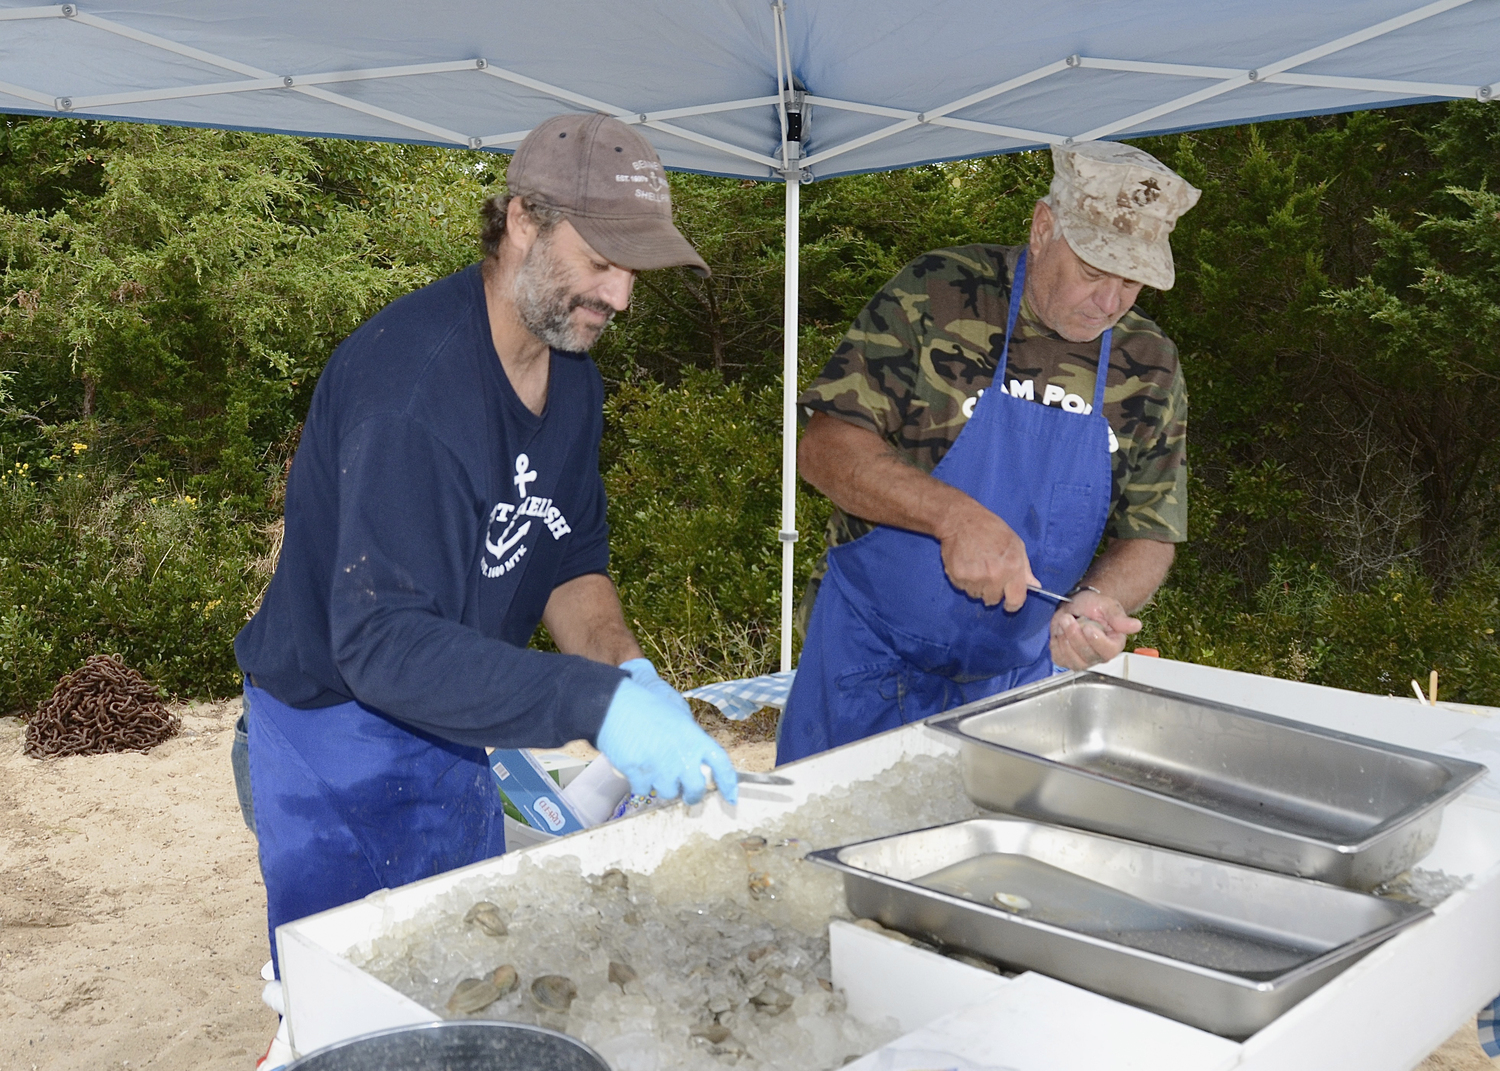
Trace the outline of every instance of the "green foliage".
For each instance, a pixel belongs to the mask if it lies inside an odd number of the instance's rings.
[[[254,566],[266,552],[265,529],[277,512],[282,478],[318,374],[335,345],[383,303],[473,259],[482,186],[497,179],[492,159],[428,149],[141,126],[0,118],[0,369],[0,458],[6,459],[0,545],[0,711],[35,703],[90,653],[117,652],[162,685],[188,695],[225,693],[237,682],[231,641],[266,579]]]
[[[849,176],[804,189],[802,274],[804,315],[836,325],[840,334],[874,292],[892,278],[909,261],[928,249],[982,242],[1013,244],[1025,241],[1035,200],[1046,193],[1052,169],[1044,153],[1029,153],[913,168],[905,171]]]
[[[1148,613],[1138,644],[1157,648],[1166,657],[1366,692],[1404,695],[1415,678],[1426,688],[1430,669],[1439,670],[1442,699],[1494,705],[1500,698],[1500,649],[1495,632],[1500,623],[1500,571],[1490,567],[1469,574],[1441,599],[1435,598],[1431,582],[1418,573],[1394,568],[1365,590],[1350,591],[1314,565],[1281,560],[1247,606],[1226,583],[1165,587]]]
[[[1493,255],[1494,219],[1484,189],[1499,165],[1500,115],[1471,101],[1182,135],[1145,144],[1205,190],[1202,200],[1173,234],[1179,285],[1142,300],[1179,343],[1193,404],[1190,452],[1195,477],[1191,551],[1209,572],[1233,573],[1243,600],[1267,580],[1273,559],[1287,550],[1321,562],[1357,590],[1396,567],[1416,562],[1440,592],[1495,556],[1494,515],[1500,460],[1494,401],[1495,351],[1483,336],[1500,296]],[[1257,492],[1248,504],[1242,497],[1248,475]]]
[[[1411,463],[1421,478],[1412,489],[1421,506],[1417,521],[1419,546],[1429,575],[1445,583],[1473,569],[1498,516],[1496,496],[1470,493],[1475,484],[1492,487],[1500,475],[1500,352],[1495,343],[1500,315],[1500,196],[1488,191],[1452,187],[1442,197],[1455,203],[1422,214],[1417,222],[1403,224],[1385,210],[1373,216],[1380,256],[1371,273],[1352,287],[1327,292],[1323,309],[1357,357],[1340,353],[1336,365],[1360,396],[1385,402],[1369,409],[1370,425],[1384,441],[1409,443]]]
[[[781,545],[777,539],[781,498],[781,391],[778,385],[759,387],[724,382],[713,372],[688,368],[673,387],[646,378],[619,385],[606,402],[607,433],[601,462],[610,503],[612,566],[628,616],[647,646],[670,658],[663,669],[697,685],[727,676],[769,672],[778,668]],[[798,524],[805,537],[795,545],[798,592],[822,551],[821,530],[830,510],[825,500],[800,483],[797,498]],[[813,343],[803,378],[815,374],[822,356]]]
[[[252,494],[279,472],[318,373],[333,347],[382,304],[464,262],[473,246],[478,181],[462,156],[429,150],[146,126],[11,121],[0,163],[0,195],[16,207],[0,212],[0,254],[6,300],[0,307],[0,354],[15,374],[15,404],[47,425],[95,420],[94,437],[141,473],[176,473],[204,495]],[[20,154],[39,144],[45,152],[35,171],[52,186],[43,196],[19,199]]]
[[[229,641],[262,588],[283,477],[317,376],[335,345],[382,304],[475,258],[478,203],[503,177],[504,157],[424,148],[0,116],[0,710],[34,703],[89,653],[116,651],[180,694],[228,691],[236,681]],[[1500,111],[1472,101],[1182,134],[1143,144],[1205,191],[1173,236],[1178,286],[1141,300],[1179,345],[1191,394],[1191,540],[1146,619],[1145,643],[1169,656],[1399,695],[1436,666],[1445,697],[1500,704],[1495,628],[1500,601],[1500,386],[1500,196]],[[672,175],[678,221],[715,270],[705,281],[684,270],[648,273],[595,354],[609,388],[604,449],[615,575],[644,645],[681,684],[773,669],[779,642],[783,188],[778,184]],[[814,376],[863,302],[908,260],[929,247],[1021,240],[1051,170],[1044,154],[1023,154],[819,182],[802,189],[801,382]],[[827,502],[798,486],[797,591],[818,555]]]
[[[712,370],[724,378],[761,386],[779,382],[782,350],[785,192],[780,184],[672,175],[676,221],[708,261],[714,274],[705,281],[685,269],[641,275],[630,311],[620,318],[595,355],[607,378],[626,379],[641,373],[671,383],[688,368]],[[922,167],[900,172],[844,177],[803,187],[801,194],[800,323],[829,350],[870,295],[911,259],[929,248],[978,242],[1024,241],[1034,200],[1046,191],[1051,169],[1037,153]]]
[[[0,713],[27,708],[49,695],[56,680],[95,653],[120,653],[127,663],[170,692],[188,696],[225,695],[239,687],[231,640],[249,613],[258,539],[222,504],[199,499],[164,481],[153,495],[72,450],[42,473],[14,460],[0,476]]]
[[[695,367],[758,385],[770,384],[780,376],[783,200],[781,186],[767,183],[742,183],[692,175],[671,176],[677,223],[712,267],[712,276],[703,280],[686,268],[640,274],[629,311],[619,317],[594,354],[607,378],[626,380],[643,374],[668,383]]]

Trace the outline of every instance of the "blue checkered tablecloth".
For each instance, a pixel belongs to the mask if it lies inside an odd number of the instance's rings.
[[[784,708],[796,671],[792,670],[754,677],[715,683],[683,692],[684,697],[706,701],[715,706],[730,720],[744,720],[766,706]]]
[[[1497,1028],[1500,1028],[1500,996],[1480,1011],[1477,1022],[1479,1042],[1484,1052],[1492,1058],[1500,1057],[1500,1037],[1497,1037]]]

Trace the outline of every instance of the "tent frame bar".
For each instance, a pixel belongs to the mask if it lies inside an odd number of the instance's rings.
[[[1491,100],[1493,87],[1334,75],[1293,73],[1292,69],[1474,1],[1436,1],[1254,70],[1074,55],[1045,65],[934,109],[918,112],[807,94],[804,104],[889,118],[897,122],[797,160],[804,175],[819,164],[925,124],[982,133],[1013,142],[1007,148],[1095,140],[1120,133],[1249,84],[1268,83],[1418,97]],[[644,112],[634,111],[523,75],[476,58],[345,71],[277,74],[87,13],[70,4],[0,9],[0,21],[66,19],[240,75],[242,80],[74,97],[55,97],[12,83],[0,82],[0,93],[58,112],[89,112],[133,104],[216,95],[285,89],[383,120],[443,143],[489,150],[520,142],[529,130],[473,136],[319,87],[338,83],[477,71],[574,105],[603,111],[633,125],[642,125],[729,157],[767,167],[768,177],[783,177],[789,166],[785,139],[777,156],[698,133],[671,121],[695,116],[773,106],[784,113],[783,92],[795,83],[787,50],[784,5],[777,4],[778,94]],[[1079,68],[1217,80],[1215,84],[1076,135],[954,118],[954,113],[1068,69]]]
[[[1242,87],[1324,57],[1469,3],[1474,0],[1437,0],[1422,7],[1285,58],[1266,67],[1236,74],[1215,85],[1095,128],[1069,141],[1088,141],[1100,139]]]
[[[1445,83],[1435,83],[1342,76],[1278,73],[1268,75],[1255,72],[1258,76],[1255,81],[1264,83],[1383,92],[1413,96],[1478,97],[1484,87]],[[1250,76],[1250,71],[1236,69],[1110,59],[1080,56],[1075,66],[1090,69],[1222,79]]]

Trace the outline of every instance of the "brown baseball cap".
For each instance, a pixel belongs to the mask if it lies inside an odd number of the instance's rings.
[[[705,277],[710,268],[672,223],[670,192],[665,171],[655,150],[639,132],[607,114],[558,114],[535,127],[517,148],[506,174],[509,193],[527,196],[562,213],[589,245],[611,262],[633,271],[686,265]]]
[[[1201,192],[1146,152],[1120,143],[1099,141],[1052,146],[1054,173],[1049,199],[1061,224],[1063,236],[1078,257],[1095,268],[1163,290],[1172,288],[1176,276],[1169,238],[1178,218],[1197,203]]]

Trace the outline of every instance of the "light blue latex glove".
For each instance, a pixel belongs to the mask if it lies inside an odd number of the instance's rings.
[[[684,699],[662,681],[661,688],[643,686],[632,677],[620,682],[596,738],[597,747],[630,782],[633,794],[644,795],[654,789],[660,798],[671,799],[680,795],[689,804],[700,802],[706,792],[706,781],[701,768],[707,764],[722,796],[730,804],[737,802],[737,778],[726,752],[696,724]],[[668,691],[675,702],[670,701],[661,689]]]
[[[660,676],[649,659],[642,657],[622,662],[619,667],[627,672],[636,683],[659,696],[670,705],[677,707],[691,716],[691,710],[685,698]]]

